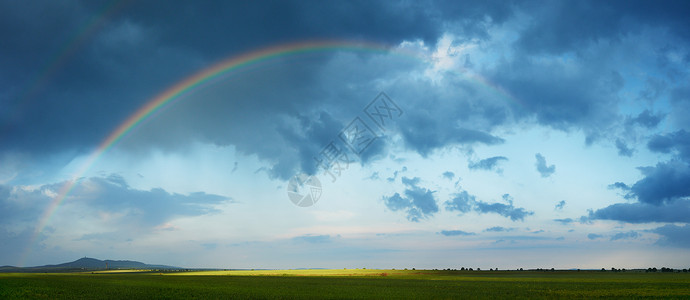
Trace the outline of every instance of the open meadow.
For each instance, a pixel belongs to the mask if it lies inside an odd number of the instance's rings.
[[[254,298],[285,299],[302,298],[337,299],[341,298],[354,299],[380,298],[389,299],[414,298],[504,298],[517,299],[554,298],[690,298],[690,273],[666,273],[579,271],[466,271],[389,270],[348,269],[344,270],[268,270],[246,271],[192,271],[188,272],[116,271],[69,273],[10,273],[0,274],[0,299],[35,298],[63,299],[98,298]]]

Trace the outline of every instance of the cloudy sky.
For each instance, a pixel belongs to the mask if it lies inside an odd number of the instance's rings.
[[[70,261],[84,256],[193,267],[248,268],[404,268],[513,268],[690,267],[690,9],[685,1],[288,1],[141,1],[7,1],[0,1],[0,265],[30,266]],[[136,114],[158,99],[166,103],[136,118]]]

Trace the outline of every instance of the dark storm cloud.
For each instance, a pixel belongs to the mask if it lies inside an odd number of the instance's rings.
[[[7,110],[0,114],[0,138],[8,142],[0,144],[0,150],[42,155],[62,151],[83,151],[96,145],[120,122],[146,99],[166,84],[198,67],[193,56],[181,59],[183,55],[173,49],[156,49],[147,41],[150,36],[130,21],[113,19],[114,15],[108,15],[100,23],[98,11],[106,6],[84,2],[72,1],[55,5],[25,5],[18,2],[3,2],[0,19],[11,24],[2,27],[1,37],[12,46],[0,48],[0,55],[12,62],[10,66],[3,65],[0,69],[0,84],[3,88],[12,86],[0,101]],[[9,82],[3,78],[12,78]]]
[[[686,224],[684,226],[680,226],[669,224],[656,228],[651,231],[658,234],[662,236],[656,243],[660,245],[671,246],[686,248],[690,248],[690,225]]]
[[[476,87],[472,82],[457,76],[449,76],[443,79],[441,86],[429,79],[419,80],[412,77],[405,76],[391,84],[389,95],[398,101],[405,111],[405,115],[396,121],[397,132],[401,135],[406,148],[419,153],[423,158],[432,154],[437,150],[452,146],[495,145],[505,143],[504,139],[493,134],[492,130],[509,120],[508,112],[506,107],[490,103],[486,98],[476,96]],[[448,94],[448,89],[454,90]]]
[[[236,4],[244,7],[232,7],[231,3],[219,4],[180,4],[184,7],[146,3],[133,3],[124,7],[94,30],[93,35],[81,37],[76,36],[92,17],[97,19],[99,6],[75,1],[64,5],[30,5],[3,3],[0,20],[4,23],[2,37],[12,47],[1,47],[0,56],[4,57],[0,75],[0,85],[9,92],[0,99],[1,106],[9,109],[0,114],[0,137],[4,142],[0,144],[0,150],[39,155],[64,151],[87,151],[96,145],[121,122],[147,100],[175,82],[225,56],[236,55],[256,47],[303,39],[298,36],[280,38],[247,30],[261,26],[250,26],[271,12],[271,8],[256,4]],[[218,119],[205,112],[178,119],[179,125],[167,128],[179,133],[175,141],[164,140],[161,136],[144,143],[136,142],[140,148],[159,147],[174,149],[195,140],[223,140],[218,135],[204,136],[214,131],[204,131],[204,125]],[[275,16],[274,22],[261,22],[272,27],[265,30],[276,33],[300,32],[299,28],[290,29],[290,18],[300,18],[288,13],[294,10],[280,8],[288,3],[279,2],[273,7],[282,13]],[[55,73],[43,75],[42,70],[51,67],[51,59],[59,59],[61,63]],[[324,28],[295,21],[292,27]],[[194,121],[201,120],[199,125],[185,128],[186,120]],[[65,45],[76,53],[68,52],[64,58],[60,52]],[[303,80],[287,84],[304,83],[305,76],[291,74]],[[279,174],[286,167],[278,165],[276,169]],[[236,34],[228,39],[229,31],[236,30]],[[79,44],[68,44],[76,37]],[[382,17],[387,11],[381,10],[378,16]],[[196,19],[189,22],[178,22],[186,19]],[[393,41],[397,37],[384,37]],[[361,7],[354,7],[356,14]]]
[[[568,130],[572,128],[580,128],[584,129],[588,139],[596,139],[601,130],[607,130],[614,120],[610,117],[616,115],[617,93],[624,85],[622,77],[619,73],[605,68],[604,63],[599,64],[582,61],[577,64],[583,66],[576,72],[571,71],[568,65],[555,62],[551,63],[524,57],[511,61],[507,61],[495,68],[494,73],[488,75],[492,80],[511,92],[521,105],[513,111],[517,117],[530,117],[534,116],[539,124],[560,130]],[[584,90],[583,86],[589,87]]]
[[[498,105],[477,95],[474,85],[462,80],[445,79],[441,85],[411,78],[390,84],[399,94],[394,98],[405,109],[405,117],[386,133],[400,134],[407,148],[425,156],[441,148],[457,145],[496,145],[505,141],[492,130],[516,120],[531,120],[561,130],[583,127],[589,141],[605,134],[612,122],[621,121],[615,110],[623,80],[615,65],[606,61],[609,48],[578,52],[597,42],[609,42],[614,48],[618,39],[646,28],[667,28],[674,37],[688,37],[687,5],[677,1],[655,6],[645,2],[536,2],[475,1],[377,2],[364,1],[332,2],[313,1],[193,2],[170,5],[158,1],[132,2],[117,5],[101,22],[97,17],[109,1],[75,1],[58,4],[32,5],[14,1],[0,2],[0,34],[6,46],[0,47],[0,107],[10,107],[0,112],[0,151],[51,157],[57,153],[80,154],[93,149],[107,134],[144,103],[176,82],[223,59],[267,46],[307,40],[360,40],[396,45],[403,41],[422,41],[431,48],[445,31],[464,41],[491,40],[491,30],[522,15],[529,21],[524,29],[515,29],[514,57],[498,59],[494,68],[485,68],[466,55],[467,68],[482,67],[482,75],[508,92],[520,105]],[[117,146],[137,154],[155,148],[176,152],[196,142],[236,147],[240,154],[256,155],[269,165],[269,175],[285,180],[298,171],[316,172],[313,158],[380,90],[382,83],[420,69],[420,62],[390,59],[383,55],[330,53],[313,55],[293,61],[279,59],[257,70],[248,70],[167,108],[163,117],[143,125]],[[687,122],[681,108],[688,105],[688,89],[670,86],[674,111],[670,118],[678,122]],[[646,128],[655,128],[664,116],[645,110],[629,121]],[[373,144],[361,158],[364,163],[380,158],[387,150],[384,137]],[[578,51],[570,63],[542,61],[538,55]],[[633,148],[623,138],[616,145],[622,155],[632,155]],[[652,89],[644,95],[651,100],[665,85],[648,81]],[[40,77],[56,58],[62,62],[46,78]]]
[[[445,236],[468,236],[475,235],[475,233],[462,231],[463,230],[443,230],[439,233]]]
[[[244,3],[230,2],[181,3],[174,6],[166,6],[157,1],[132,4],[132,17],[145,23],[161,32],[160,39],[164,42],[179,47],[214,52],[221,55],[225,53],[224,49],[241,47],[245,50],[273,43],[282,43],[295,40],[328,38],[363,39],[394,43],[402,39],[409,38],[433,41],[439,33],[438,19],[430,18],[436,8],[404,3],[395,5],[357,1],[330,3],[319,1],[256,1]],[[219,36],[233,37],[223,39]]]
[[[642,203],[657,205],[667,204],[672,202],[679,198],[690,196],[690,168],[687,162],[675,160],[659,163],[653,167],[642,167],[638,168],[645,177],[630,187],[629,197],[634,196]]]
[[[651,77],[646,80],[644,89],[639,92],[639,98],[649,101],[656,101],[667,89],[667,83],[663,80]],[[657,125],[650,126],[646,126],[645,122],[642,122],[642,126],[643,125],[650,128]],[[646,109],[643,113],[650,115],[648,110]],[[642,116],[642,113],[639,115]],[[659,119],[657,122],[661,120]]]
[[[317,164],[315,158],[322,149],[332,142],[343,125],[335,120],[327,112],[322,112],[318,118],[311,119],[306,117],[300,116],[300,126],[298,130],[291,130],[277,129],[292,147],[286,146],[289,149],[296,150],[299,160],[296,161],[287,159],[287,157],[277,160],[271,171],[279,177],[286,178],[293,175],[297,163],[300,163],[301,170],[311,175],[317,171]],[[350,158],[345,156],[337,158],[338,163],[349,164]],[[267,158],[278,156],[281,154],[268,152],[270,153],[261,153]],[[247,153],[251,153],[248,148]],[[343,148],[339,146],[342,152]]]
[[[650,129],[654,128],[663,120],[664,116],[660,114],[653,114],[650,110],[646,109],[634,118],[628,119],[628,124],[638,124],[646,128]]]
[[[587,218],[593,220],[597,219],[602,220],[611,220],[632,223],[671,222],[690,222],[690,200],[684,199],[680,199],[673,202],[662,205],[656,205],[645,203],[617,203],[591,212]]]
[[[622,38],[629,34],[638,32],[645,27],[661,27],[683,38],[690,38],[690,21],[685,17],[690,9],[687,1],[665,1],[661,3],[657,3],[641,0],[633,1],[586,1],[532,2],[525,5],[525,10],[529,9],[534,19],[522,34],[517,43],[522,50],[532,53],[546,53],[557,54],[574,50],[590,44],[605,41],[617,42]]]
[[[423,40],[428,43],[434,43],[446,26],[461,29],[468,38],[487,38],[486,18],[491,19],[492,23],[500,24],[513,14],[512,8],[501,1],[469,1],[461,3],[450,1],[390,2],[350,1],[345,2],[301,1],[280,1],[268,0],[245,3],[227,2],[197,3],[177,3],[169,8],[158,1],[131,4],[131,18],[145,22],[151,27],[161,32],[160,39],[164,42],[178,47],[224,54],[223,49],[242,47],[246,50],[268,44],[308,39],[357,39],[396,44],[403,40]],[[221,39],[220,35],[232,37],[232,39]]]
[[[0,85],[4,92],[0,99],[1,106],[10,108],[0,113],[0,150],[11,150],[41,154],[58,151],[87,150],[98,144],[104,136],[148,99],[174,83],[220,59],[268,46],[303,40],[363,40],[395,45],[405,40],[422,40],[432,46],[447,27],[462,29],[467,38],[488,36],[486,20],[496,23],[504,22],[513,11],[501,2],[458,3],[429,1],[421,3],[353,1],[343,2],[300,1],[206,2],[181,2],[174,5],[160,1],[135,2],[73,1],[37,5],[13,1],[1,1],[0,6],[0,33],[4,46],[0,48]]]
[[[690,163],[690,133],[682,129],[675,132],[663,135],[653,135],[648,142],[647,146],[651,151],[663,153],[668,153],[675,152],[680,158],[689,163]]]
[[[387,140],[385,136],[377,138],[358,157],[339,141],[338,134],[356,117],[361,117],[362,109],[380,92],[367,88],[362,91],[336,92],[343,87],[333,86],[333,95],[321,94],[335,84],[330,77],[314,77],[315,68],[325,68],[325,74],[355,74],[371,67],[370,54],[359,55],[348,53],[331,57],[334,53],[319,53],[311,56],[298,68],[287,60],[274,61],[269,65],[224,82],[215,88],[195,93],[195,98],[180,102],[165,111],[166,118],[157,120],[139,128],[136,135],[122,142],[121,146],[134,149],[153,144],[168,149],[189,146],[187,141],[192,140],[224,146],[234,146],[241,154],[254,155],[273,166],[268,170],[271,176],[283,179],[288,178],[300,170],[313,174],[316,170],[316,159],[321,151],[334,142],[347,160],[360,160],[364,163],[379,156],[386,148]],[[384,65],[378,75],[371,75],[366,81],[394,69]],[[327,63],[321,65],[312,59],[316,57],[326,58]],[[341,78],[346,83],[353,79]]]
[[[424,156],[431,154],[435,150],[449,145],[460,144],[479,144],[494,145],[504,143],[503,139],[492,135],[484,131],[454,126],[448,127],[447,123],[438,121],[446,118],[433,118],[426,114],[409,114],[406,118],[407,122],[402,125],[401,132],[408,147]]]
[[[686,117],[690,114],[690,85],[686,84],[681,86],[674,89],[671,93],[671,102],[673,109],[670,114],[671,121],[677,126],[687,131],[690,131],[690,118]],[[686,59],[686,63],[690,61]],[[690,56],[690,53],[686,55]]]
[[[509,159],[503,156],[494,156],[496,157],[492,157],[480,160],[476,162],[469,162],[468,164],[468,168],[472,170],[480,169],[481,170],[492,170],[498,166],[499,162],[508,160]]]
[[[616,106],[619,100],[618,92],[626,84],[620,72],[621,66],[614,63],[608,52],[625,47],[626,37],[641,36],[640,42],[646,42],[650,38],[645,31],[658,30],[670,33],[669,43],[684,45],[690,33],[687,29],[690,22],[684,17],[690,10],[690,5],[683,1],[671,1],[661,4],[644,1],[574,1],[558,2],[536,1],[519,3],[517,10],[527,13],[528,26],[518,33],[518,38],[513,47],[517,52],[514,59],[503,61],[489,77],[514,95],[523,105],[525,116],[535,116],[540,124],[558,129],[581,128],[585,130],[587,144],[608,135],[612,125],[619,120]],[[654,128],[663,117],[646,110],[630,121],[648,128]],[[663,80],[647,84],[653,90],[644,94],[650,99],[658,96],[664,87]],[[677,66],[679,70],[674,73],[684,72],[683,63],[672,62],[668,64],[659,64],[660,68],[670,70]],[[572,63],[564,63],[547,59],[559,55],[565,55],[573,59]],[[676,91],[673,98],[686,99],[687,92]],[[650,55],[666,60],[664,50]],[[680,45],[680,55],[687,55],[687,51]],[[685,114],[679,112],[676,119],[682,121]],[[668,45],[659,45],[659,49],[667,49]],[[673,103],[688,103],[684,99]]]
[[[690,222],[688,215],[690,211],[690,184],[690,135],[683,127],[683,123],[679,121],[677,113],[685,111],[684,103],[688,97],[684,95],[682,88],[675,90],[672,94],[671,101],[675,106],[671,114],[676,117],[676,122],[682,128],[677,131],[665,134],[654,134],[647,143],[647,148],[654,152],[671,154],[674,158],[665,162],[659,162],[656,166],[638,167],[645,177],[630,186],[621,182],[616,182],[608,187],[613,188],[618,188],[627,193],[623,197],[628,200],[636,199],[638,203],[625,203],[616,204],[597,210],[589,215],[589,219],[603,219],[623,221],[633,223],[658,222]],[[637,119],[642,120],[652,119],[649,123],[657,123],[659,121],[643,113]],[[687,119],[687,115],[683,115],[682,119]]]
[[[182,141],[195,139],[219,145],[234,145],[241,154],[257,154],[262,160],[275,164],[271,170],[272,176],[285,179],[300,170],[309,173],[315,171],[314,157],[332,141],[338,142],[338,133],[356,117],[360,117],[364,108],[378,93],[370,84],[380,77],[397,76],[398,71],[416,68],[419,63],[382,56],[377,58],[368,54],[347,54],[331,56],[322,65],[310,63],[293,72],[288,62],[284,65],[275,64],[263,70],[237,78],[212,92],[200,93],[195,101],[183,102],[166,111],[167,119],[137,130],[140,137],[124,144],[134,147],[151,143],[173,147]],[[365,163],[385,156],[390,137],[401,134],[406,147],[425,156],[437,149],[453,145],[494,144],[502,143],[503,139],[496,137],[485,131],[472,128],[472,124],[448,125],[467,104],[464,98],[455,103],[450,99],[440,97],[439,104],[447,104],[430,107],[425,103],[426,99],[415,97],[413,93],[406,93],[410,89],[415,90],[418,86],[435,94],[428,82],[393,88],[386,92],[406,112],[399,119],[395,119],[385,130],[374,129],[380,136],[358,157],[345,148],[349,158]],[[303,69],[310,67],[321,68],[325,74],[345,74],[348,78],[314,77]],[[351,90],[346,83],[361,84],[361,89]],[[161,134],[162,131],[178,133],[177,135]],[[240,91],[240,98],[231,100]],[[198,115],[205,115],[204,119],[198,119]],[[312,82],[305,85],[301,80]],[[268,90],[262,86],[272,86]],[[208,107],[214,108],[210,113]]]
[[[541,175],[543,177],[548,177],[554,173],[555,171],[555,165],[547,166],[547,164],[544,156],[543,156],[539,153],[535,154],[536,161],[535,165],[537,170]]]
[[[383,199],[386,206],[393,211],[403,210],[407,213],[407,219],[412,222],[418,222],[422,219],[426,219],[432,216],[438,211],[438,206],[434,195],[434,191],[418,186],[420,182],[420,178],[416,177],[412,178],[402,177],[402,182],[405,186],[404,196],[397,193],[391,196],[384,196]]]
[[[233,145],[241,154],[256,155],[270,165],[268,175],[285,180],[300,170],[312,174],[316,171],[314,158],[364,106],[379,91],[363,85],[355,91],[348,91],[342,86],[354,83],[365,85],[416,66],[408,62],[390,61],[371,65],[374,54],[344,55],[325,53],[306,58],[297,70],[293,62],[278,59],[259,71],[249,71],[206,90],[196,92],[166,109],[165,116],[142,125],[133,135],[120,141],[119,147],[137,153],[153,148],[174,151],[187,148],[195,141],[223,146]],[[193,26],[187,26],[171,41],[164,35],[177,26],[167,18],[173,11],[163,11],[154,18],[147,18],[146,4],[136,4],[123,11],[129,18],[114,18],[99,39],[92,41],[97,62],[108,61],[103,72],[117,68],[105,79],[89,76],[89,80],[101,80],[93,84],[79,83],[86,88],[75,89],[76,94],[53,100],[33,113],[31,118],[21,118],[4,128],[9,135],[12,150],[27,152],[87,151],[98,143],[128,115],[147,100],[173,83],[219,59],[218,48],[226,56],[242,53],[235,45],[250,45],[233,40],[232,44],[224,44],[227,39],[221,41],[191,42],[185,40],[190,30],[203,27],[207,19]],[[436,106],[435,111],[416,110],[401,128],[408,147],[425,155],[436,149],[455,144],[495,144],[504,141],[483,130],[459,125],[446,128],[447,119],[455,116],[452,110],[444,116],[434,114],[445,109]],[[364,163],[377,158],[386,150],[385,136],[372,144],[360,158]],[[187,10],[201,12],[208,8],[203,4]],[[107,91],[109,87],[118,88],[104,96],[98,96],[98,91]],[[126,80],[134,80],[137,84],[121,89]],[[37,138],[45,127],[50,134],[45,138]],[[218,47],[211,50],[201,47],[218,42]],[[125,39],[138,39],[124,44],[112,40]],[[223,28],[230,18],[216,24],[218,28]],[[411,40],[419,38],[413,33],[405,38]],[[259,8],[253,7],[245,8],[251,13]],[[337,77],[319,74],[344,74]],[[368,69],[376,72],[362,76]],[[351,14],[360,10],[345,9]],[[290,26],[281,26],[281,30],[289,30]],[[218,10],[228,9],[224,4]],[[118,56],[116,61],[108,56]],[[166,49],[159,54],[158,48]],[[377,22],[382,20],[378,14]]]

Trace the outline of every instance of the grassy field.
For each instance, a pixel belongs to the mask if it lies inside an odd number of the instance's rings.
[[[125,271],[93,272],[61,274],[12,273],[0,274],[0,299],[33,298],[65,299],[88,298],[251,298],[289,299],[300,298],[360,299],[367,298],[390,299],[413,298],[508,298],[512,299],[559,298],[679,298],[690,299],[690,273],[668,273],[573,271],[539,272],[535,271],[476,271],[472,272],[452,271],[374,270],[357,269],[353,270],[271,270],[249,271],[208,271],[161,273],[157,272]]]

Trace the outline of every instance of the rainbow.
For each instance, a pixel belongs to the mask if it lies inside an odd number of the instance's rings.
[[[343,41],[317,41],[295,43],[271,47],[228,58],[200,71],[170,87],[147,102],[130,116],[105,138],[81,165],[73,179],[67,181],[59,190],[41,217],[28,246],[25,256],[47,224],[51,217],[60,205],[78,183],[82,180],[81,176],[86,173],[99,158],[135,128],[154,114],[165,107],[229,73],[260,63],[274,60],[281,57],[298,55],[305,53],[329,51],[363,51],[387,54],[391,53],[420,59],[424,58],[419,54],[385,46],[379,44]],[[507,92],[493,85],[478,75],[474,75],[470,78],[514,100]]]

